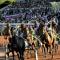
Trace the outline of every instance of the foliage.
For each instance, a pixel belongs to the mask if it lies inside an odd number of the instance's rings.
[[[0,4],[2,4],[6,1],[9,1],[12,2],[16,0],[0,0]]]
[[[52,8],[55,12],[59,10],[60,8],[60,2],[51,2]]]

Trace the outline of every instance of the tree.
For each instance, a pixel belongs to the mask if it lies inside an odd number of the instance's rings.
[[[12,3],[9,1],[5,1],[4,3],[0,5],[0,8],[2,8]]]

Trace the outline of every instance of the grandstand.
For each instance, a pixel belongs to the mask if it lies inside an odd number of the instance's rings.
[[[47,4],[46,2],[45,4],[43,0],[43,2],[39,1],[40,2],[34,2],[31,4],[32,3],[28,3],[24,2],[26,3],[20,2],[19,3],[17,2],[14,4],[8,6],[2,10],[2,14],[1,14],[3,19],[6,21],[6,20],[10,21],[8,22],[19,23],[24,20],[26,21],[26,20],[30,21],[28,20],[33,20],[41,17],[39,17],[39,16],[45,13],[48,14],[52,14],[50,13],[51,11],[50,7],[49,9],[50,5],[49,3]],[[49,13],[49,11],[50,11],[50,12]]]
[[[31,21],[34,20],[34,21],[38,19],[38,20],[45,20],[45,21],[50,19],[50,15],[56,15],[56,18],[60,19],[58,17],[60,16],[58,16],[59,14],[58,13],[59,13],[60,10],[58,2],[53,2],[52,0],[43,0],[41,1],[41,0],[16,0],[16,3],[13,3],[1,9],[1,12],[0,12],[0,21],[2,24],[3,22],[6,23],[7,21],[11,23],[22,23],[22,22],[26,22],[27,23],[28,21]],[[22,1],[22,2],[19,2],[19,1]],[[54,3],[56,3],[55,5]],[[23,2],[23,1],[25,1]],[[58,4],[58,5],[57,4]],[[57,11],[58,11],[58,12]],[[57,15],[58,14],[58,15]]]

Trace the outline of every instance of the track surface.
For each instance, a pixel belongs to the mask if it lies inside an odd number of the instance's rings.
[[[50,56],[48,53],[46,58],[43,58],[41,49],[38,50],[38,59],[40,60],[60,60],[60,44],[59,46],[58,49],[59,47],[57,54],[54,54],[53,59],[51,58],[51,54]],[[35,60],[34,53],[34,51],[30,51],[33,53],[32,54],[28,53],[26,53],[26,50],[24,56],[25,60]],[[0,60],[5,60],[5,50],[2,48],[0,48]],[[12,60],[12,54],[10,52],[10,59],[8,60]],[[15,56],[15,60],[18,60],[17,56]],[[16,53],[15,52],[15,54],[16,54]]]
[[[48,54],[47,53],[47,57],[45,59],[42,54],[41,47],[38,51],[38,60],[56,60],[60,60],[60,44],[58,47],[58,50],[56,54],[54,54],[53,59],[52,58],[52,56]],[[34,51],[31,51],[31,55],[29,52],[28,54],[26,50],[24,54],[24,59],[27,60],[35,60],[34,53]],[[0,60],[5,60],[5,49],[6,48],[2,47],[0,49]],[[0,41],[1,44],[5,42],[3,42],[4,40],[4,38],[2,38],[0,37],[1,38]],[[12,54],[10,52],[10,56],[9,60],[12,60]],[[15,60],[18,60],[17,55],[16,57],[15,55]],[[16,53],[14,54],[16,55]]]

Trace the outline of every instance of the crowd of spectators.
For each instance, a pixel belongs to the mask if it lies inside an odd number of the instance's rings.
[[[1,21],[6,22],[7,21],[15,23],[19,23],[23,21],[25,22],[33,20],[36,20],[38,17],[38,19],[47,20],[47,16],[48,18],[49,14],[50,16],[53,11],[51,10],[51,6],[49,2],[45,1],[41,0],[43,1],[34,2],[30,3],[20,3],[22,2],[17,3],[17,2],[12,4],[12,5],[7,6],[2,12],[2,17],[5,18]]]

